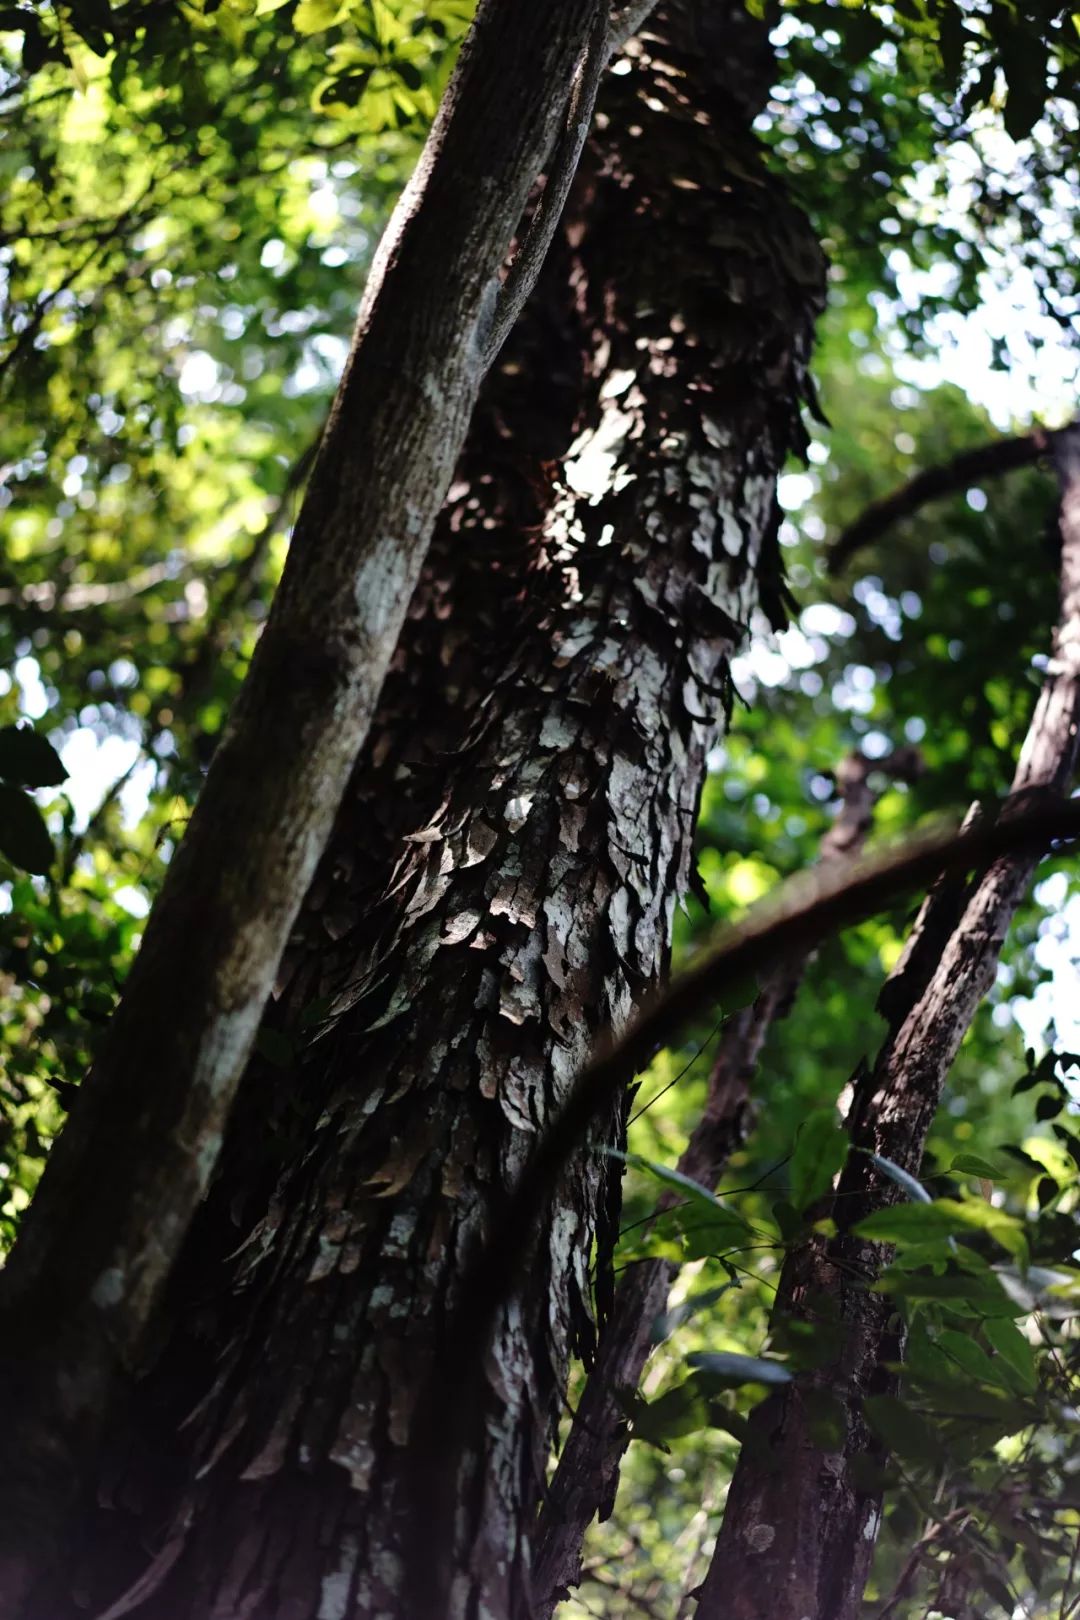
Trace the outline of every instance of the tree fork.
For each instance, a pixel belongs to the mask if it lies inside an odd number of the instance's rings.
[[[485,368],[488,331],[502,304],[498,274],[534,182],[556,139],[573,82],[595,87],[591,62],[607,32],[606,0],[483,0],[421,159],[380,246],[360,310],[357,331],[266,628],[186,836],[170,867],[119,1008],[47,1171],[2,1282],[4,1425],[10,1452],[0,1485],[0,1613],[14,1613],[35,1572],[49,1568],[55,1534],[93,1450],[97,1418],[118,1367],[130,1366],[218,1154],[227,1117],[279,960],[368,725]],[[576,92],[573,113],[580,125],[591,110]],[[513,297],[525,296],[528,278],[517,277]]]
[[[903,1196],[876,1168],[870,1154],[882,1155],[915,1175],[950,1066],[977,1008],[993,981],[1005,934],[1038,864],[1033,852],[1000,853],[970,885],[944,882],[928,895],[880,1003],[893,1026],[871,1072],[857,1079],[848,1123],[853,1146],[831,1207],[839,1233],[832,1239],[813,1238],[790,1254],[783,1267],[776,1315],[812,1318],[822,1297],[835,1301],[846,1336],[840,1363],[808,1377],[811,1386],[830,1389],[846,1410],[847,1432],[839,1450],[826,1452],[812,1437],[804,1412],[800,1380],[762,1402],[750,1419],[761,1447],[744,1448],[736,1468],[710,1569],[700,1594],[697,1620],[805,1620],[858,1620],[880,1518],[880,1496],[860,1484],[854,1461],[862,1453],[880,1454],[881,1448],[861,1413],[862,1397],[893,1382],[883,1363],[900,1357],[888,1326],[892,1306],[869,1289],[887,1257],[887,1248],[851,1234],[857,1221]],[[1000,818],[1003,831],[1023,817],[1027,805],[1061,803],[1075,774],[1080,723],[1080,427],[1053,435],[1053,453],[1060,483],[1061,611],[1047,674]]]

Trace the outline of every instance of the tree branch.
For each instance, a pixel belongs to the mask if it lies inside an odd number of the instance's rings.
[[[1080,801],[1033,793],[1030,806],[964,831],[940,826],[839,871],[824,866],[783,886],[776,895],[753,909],[741,925],[731,928],[664,992],[647,1002],[622,1039],[600,1050],[575,1085],[492,1224],[492,1237],[474,1260],[464,1280],[461,1305],[448,1325],[444,1351],[422,1396],[413,1449],[413,1522],[430,1530],[453,1505],[445,1500],[447,1483],[456,1477],[456,1460],[484,1371],[486,1348],[497,1309],[509,1297],[528,1258],[537,1222],[568,1162],[587,1139],[594,1120],[660,1047],[675,1039],[687,1021],[716,1000],[723,987],[770,970],[779,955],[811,950],[830,934],[872,916],[904,892],[924,886],[942,872],[978,869],[1004,854],[1023,850],[1035,856],[1056,840],[1080,836]]]
[[[501,350],[532,289],[544,261],[575,176],[591,122],[598,87],[604,69],[655,8],[656,0],[636,0],[636,4],[619,7],[608,16],[600,9],[573,81],[563,128],[551,159],[546,183],[522,243],[499,290],[486,345],[486,365],[490,367]]]
[[[619,51],[641,27],[655,8],[656,0],[631,0],[631,2],[615,8],[611,14],[607,53],[607,59]]]
[[[826,567],[830,576],[839,573],[856,551],[873,542],[889,528],[930,501],[1035,462],[1047,449],[1055,435],[1037,428],[1030,434],[1001,440],[961,453],[949,461],[923,470],[887,496],[870,504],[855,522],[842,531],[827,552]]]
[[[485,351],[485,363],[488,368],[496,360],[532,289],[545,259],[577,169],[588,132],[602,71],[610,57],[608,17],[603,9],[599,9],[570,92],[564,124],[550,162],[547,180],[521,245],[500,288]]]

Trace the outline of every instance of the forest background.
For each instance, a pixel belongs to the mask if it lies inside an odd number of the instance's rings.
[[[0,8],[2,354],[0,725],[26,721],[56,749],[63,771],[0,737],[0,1239],[10,1246],[71,1098],[94,1053],[263,624],[376,241],[421,146],[472,11],[466,0],[191,0],[181,4]],[[1073,418],[1077,373],[1077,120],[1067,51],[1055,57],[1049,23],[1003,6],[938,9],[913,1],[895,9],[797,3],[777,19],[775,89],[756,126],[829,254],[829,300],[813,365],[819,402],[805,457],[781,481],[783,555],[794,604],[785,631],[755,619],[735,665],[732,725],[710,760],[698,827],[698,882],[676,919],[676,967],[720,924],[814,862],[837,805],[837,772],[854,749],[873,764],[914,746],[921,766],[908,780],[875,774],[874,841],[1008,788],[1056,618],[1055,479],[1037,464],[952,489],[828,571],[829,543],[877,497],[960,452]],[[877,1418],[895,1458],[866,1612],[1071,1614],[1076,1604],[1080,1509],[1073,1324],[1080,1141],[1068,1077],[1080,1042],[1076,862],[1051,856],[1012,931],[996,980],[953,1067],[920,1180],[935,1193],[990,1210],[985,1252],[1043,1268],[1008,1352],[973,1336],[970,1298],[909,1299],[933,1362]],[[769,1313],[793,1191],[821,1193],[805,1145],[879,1035],[877,990],[900,957],[912,901],[823,945],[790,1009],[771,1027],[754,1082],[749,1121],[724,1173],[725,1246],[655,1222],[656,1168],[671,1170],[695,1125],[730,1006],[713,1012],[639,1078],[616,1271],[648,1251],[682,1261],[668,1333],[650,1359],[613,1517],[592,1533],[573,1615],[691,1614],[748,1412],[801,1349],[769,1341]],[[985,1394],[943,1443],[940,1424],[974,1380]],[[610,473],[601,456],[567,473],[583,495]],[[266,1029],[259,1050],[270,1065],[293,1061]],[[914,1267],[933,1233],[896,1232],[911,1245]]]

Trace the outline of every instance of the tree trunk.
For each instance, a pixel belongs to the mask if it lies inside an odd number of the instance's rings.
[[[880,1521],[881,1493],[867,1486],[857,1460],[864,1455],[880,1458],[883,1450],[863,1416],[863,1397],[892,1389],[895,1380],[884,1364],[902,1359],[893,1303],[870,1290],[890,1251],[850,1232],[859,1220],[903,1196],[893,1181],[881,1176],[869,1155],[877,1153],[915,1175],[948,1071],[979,1004],[993,982],[1005,935],[1039,862],[1035,853],[1002,855],[968,884],[956,877],[940,880],[925,901],[903,954],[879,1000],[891,1029],[872,1070],[857,1077],[848,1124],[853,1148],[831,1204],[837,1237],[813,1238],[791,1251],[783,1267],[774,1320],[780,1328],[787,1317],[822,1323],[839,1333],[841,1347],[835,1362],[762,1401],[750,1421],[759,1444],[742,1448],[716,1548],[700,1598],[697,1620],[858,1620]],[[1065,797],[1075,771],[1080,710],[1080,429],[1052,435],[1061,486],[1062,609],[1048,672],[1017,766],[1003,819],[1035,802]],[[844,1408],[846,1430],[841,1446],[830,1451],[815,1440],[802,1393],[807,1387],[828,1390]]]
[[[139,1392],[140,1409],[187,1415],[183,1484],[141,1588],[147,1620],[403,1615],[402,1518],[413,1405],[497,1193],[510,1185],[599,1031],[623,1028],[637,999],[666,969],[673,904],[689,882],[697,795],[730,695],[729,656],[756,604],[781,613],[775,478],[790,448],[802,445],[799,406],[823,266],[808,225],[767,176],[747,126],[763,83],[762,33],[732,15],[722,62],[687,4],[634,44],[607,85],[565,229],[525,329],[562,333],[569,391],[583,400],[571,433],[554,408],[543,462],[530,455],[536,352],[512,342],[478,433],[499,492],[492,505],[473,451],[453,487],[441,547],[336,850],[305,918],[307,935],[344,933],[336,944],[303,945],[287,999],[316,1033],[299,1074],[318,1127],[301,1136],[259,1221],[251,1223],[275,1159],[258,1166],[251,1142],[236,1142],[212,1206],[243,1204],[248,1238],[220,1281],[190,1252],[169,1318],[187,1317]],[[589,1247],[608,1248],[604,1162],[593,1143],[564,1177],[501,1319],[486,1367],[485,1395],[458,1468],[446,1616],[525,1617],[531,1608],[529,1544],[550,1433],[571,1350],[592,1347]],[[120,1536],[94,1522],[83,1581],[96,1597],[132,1574],[128,1520],[149,1540],[159,1504],[154,1457],[116,1461]],[[419,732],[442,750],[434,780],[413,772],[396,807],[370,832],[372,793]],[[486,558],[502,550],[505,569],[469,602],[468,527],[479,510]],[[251,1086],[243,1117],[261,1134]],[[441,596],[444,557],[456,582]]]
[[[360,310],[356,335],[265,630],[188,830],[168,871],[122,998],[0,1282],[3,1315],[0,1422],[12,1445],[11,1464],[0,1472],[0,1602],[15,1603],[37,1567],[48,1569],[59,1524],[93,1452],[100,1410],[114,1374],[133,1363],[220,1150],[228,1116],[281,956],[368,726],[492,348],[492,330],[521,288],[522,271],[498,278],[526,201],[569,110],[575,129],[561,147],[570,166],[587,123],[608,27],[607,0],[483,0],[416,170],[381,243]]]

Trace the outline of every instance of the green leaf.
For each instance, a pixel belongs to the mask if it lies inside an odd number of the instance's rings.
[[[313,34],[325,31],[336,24],[342,10],[341,0],[299,0],[293,19],[293,26],[299,34]]]
[[[792,1379],[791,1371],[780,1361],[735,1353],[697,1352],[687,1356],[687,1364],[715,1381],[725,1385],[736,1386],[750,1382],[778,1385],[790,1383]]]
[[[850,1141],[838,1125],[835,1109],[830,1107],[812,1112],[800,1127],[790,1166],[791,1202],[796,1210],[803,1211],[831,1187],[833,1178],[846,1161]]]
[[[902,1297],[912,1303],[934,1303],[943,1305],[961,1315],[975,1317],[993,1317],[1023,1315],[1032,1308],[1030,1299],[1017,1298],[1001,1273],[986,1273],[975,1275],[954,1269],[944,1274],[910,1273],[896,1267],[889,1267],[873,1287],[873,1291]]]
[[[55,851],[43,817],[31,798],[19,789],[0,782],[0,852],[14,865],[34,874],[44,874],[50,869],[55,858]]]
[[[702,1429],[709,1423],[706,1400],[700,1388],[693,1379],[689,1379],[650,1402],[639,1398],[633,1405],[633,1436],[664,1450],[668,1449],[667,1442]]]
[[[857,1235],[883,1242],[898,1243],[908,1242],[925,1243],[948,1239],[958,1228],[954,1218],[935,1203],[926,1204],[900,1203],[875,1211],[857,1223],[853,1229]]]
[[[867,1396],[863,1403],[864,1414],[871,1426],[892,1452],[902,1458],[917,1460],[937,1460],[942,1456],[944,1443],[942,1436],[929,1425],[921,1414],[896,1397],[889,1395]]]
[[[999,1167],[976,1155],[963,1153],[955,1156],[949,1168],[949,1174],[966,1174],[989,1180],[1002,1180],[1006,1173]]]
[[[946,1329],[937,1336],[937,1347],[939,1354],[938,1373],[948,1369],[942,1367],[941,1361],[951,1361],[961,1372],[979,1383],[998,1385],[1001,1381],[992,1361],[985,1351],[969,1333]],[[1007,1327],[1013,1325],[1006,1320]]]
[[[926,1242],[973,1230],[983,1231],[1020,1259],[1026,1256],[1027,1246],[1022,1221],[978,1199],[967,1200],[939,1199],[928,1205],[897,1205],[873,1213],[856,1224],[854,1230],[858,1235],[888,1242]]]
[[[668,1186],[682,1193],[687,1200],[714,1215],[719,1214],[745,1232],[752,1230],[749,1223],[702,1185],[676,1169],[665,1166],[635,1153],[627,1153],[614,1149],[607,1149],[609,1156],[621,1159],[628,1165],[646,1172]]]
[[[31,727],[22,725],[0,728],[0,777],[12,784],[31,789],[57,785],[67,779],[68,773],[56,751],[48,741]]]
[[[686,1322],[715,1303],[732,1289],[741,1286],[740,1281],[730,1281],[724,1284],[688,1297],[680,1304],[660,1313],[655,1320],[652,1335],[652,1343],[660,1343]]]
[[[1029,1342],[1014,1322],[1006,1319],[998,1319],[987,1323],[984,1329],[987,1340],[1010,1369],[1022,1389],[1028,1393],[1033,1393],[1039,1384],[1033,1349]]]

